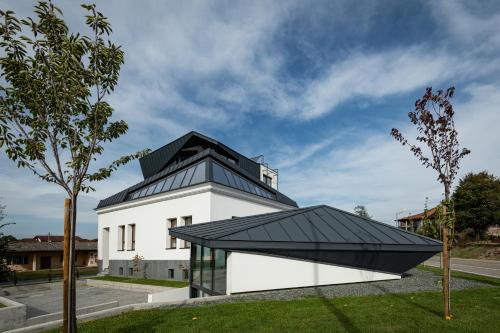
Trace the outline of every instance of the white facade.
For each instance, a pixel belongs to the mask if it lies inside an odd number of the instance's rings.
[[[229,252],[227,260],[227,277],[226,294],[257,291],[303,287],[338,284],[375,281],[384,280],[401,279],[400,275],[377,272],[328,264],[323,264],[295,259],[291,259],[271,256],[237,252]]]
[[[183,247],[185,242],[177,238],[176,249],[170,248],[170,237],[168,233],[169,219],[177,219],[177,226],[182,226],[185,217],[192,217],[192,224],[279,211],[295,208],[284,204],[213,183],[205,183],[199,185],[155,195],[141,199],[98,209],[98,256],[105,270],[110,260],[131,260],[136,254],[142,256],[144,260],[189,260],[189,249]],[[131,225],[135,225],[135,246],[132,251]],[[125,231],[123,250],[121,233]]]

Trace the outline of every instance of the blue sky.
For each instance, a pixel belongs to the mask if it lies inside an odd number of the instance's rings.
[[[425,197],[433,204],[439,202],[442,190],[431,170],[424,169],[410,153],[389,136],[390,129],[395,126],[411,137],[413,133],[406,116],[427,85],[440,88],[456,85],[455,103],[460,141],[473,152],[463,162],[460,173],[485,170],[500,176],[500,109],[500,2],[494,1],[236,1],[97,1],[98,8],[110,19],[114,29],[113,40],[123,46],[125,61],[118,88],[109,100],[116,110],[116,117],[128,120],[130,131],[111,146],[94,167],[100,166],[124,154],[148,147],[154,149],[191,130],[196,130],[219,140],[248,156],[263,154],[270,165],[279,168],[281,191],[298,201],[299,205],[328,204],[351,212],[356,204],[364,204],[374,218],[392,224],[397,211],[415,213],[423,208]],[[62,191],[50,184],[44,184],[0,155],[0,198],[7,205],[8,219],[17,223],[4,231],[23,237],[43,233],[62,233]],[[80,198],[78,235],[96,237],[96,216],[93,210],[99,200],[141,180],[138,162],[133,162],[96,187],[97,191]],[[75,1],[58,1],[72,30],[83,29],[83,12]],[[22,16],[31,15],[32,1],[0,1],[1,9],[12,9]]]

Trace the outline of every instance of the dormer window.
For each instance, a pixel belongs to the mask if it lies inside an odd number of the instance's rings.
[[[263,176],[263,182],[269,186],[272,186],[272,178],[270,176],[264,175]]]

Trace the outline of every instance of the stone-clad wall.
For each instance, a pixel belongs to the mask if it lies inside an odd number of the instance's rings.
[[[141,260],[141,270],[138,272],[133,272],[133,277],[145,277],[153,279],[168,279],[168,269],[174,269],[174,280],[183,280],[183,269],[189,270],[189,260]],[[130,268],[134,268],[132,260],[109,260],[109,275],[113,275],[120,276],[120,267],[123,267],[123,276],[130,276]],[[99,263],[100,272],[101,270],[101,263]]]

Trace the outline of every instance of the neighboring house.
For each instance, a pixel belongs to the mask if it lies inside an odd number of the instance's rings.
[[[326,206],[298,208],[297,203],[278,191],[278,172],[267,167],[262,158],[249,159],[219,142],[195,132],[191,132],[140,159],[144,180],[100,202],[96,209],[98,216],[98,234],[99,270],[114,275],[144,275],[151,278],[189,280],[191,285],[191,297],[352,282],[399,279],[402,273],[440,251],[440,242]],[[141,272],[136,272],[132,258],[137,255],[141,257]]]
[[[8,264],[10,269],[16,271],[34,271],[42,269],[55,269],[62,268],[63,260],[63,254],[64,244],[62,240],[64,236],[50,236],[50,238],[44,238],[48,236],[36,236],[32,239],[26,239],[9,243],[7,252],[9,261]],[[93,267],[97,266],[97,241],[84,240],[79,237],[75,245],[76,249],[76,265],[79,267]]]
[[[278,212],[180,227],[170,229],[170,234],[192,244],[191,259],[190,297],[196,297],[279,289],[383,280],[400,279],[403,273],[441,251],[441,242],[327,206],[314,206]]]
[[[436,207],[424,212],[400,218],[397,219],[398,227],[405,230],[409,231],[416,232],[421,228],[424,220],[426,216],[431,220],[435,218],[436,212]]]
[[[189,270],[190,244],[169,235],[168,228],[210,221],[292,209],[297,207],[297,203],[278,191],[278,173],[260,162],[262,158],[250,159],[219,142],[196,132],[191,132],[140,159],[140,165],[145,180],[106,199],[100,201],[96,210],[98,217],[99,260],[100,271],[115,275],[144,275],[151,278],[183,280],[188,278]],[[134,272],[134,264],[132,258],[136,255],[142,256],[142,272]]]

